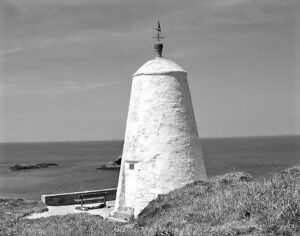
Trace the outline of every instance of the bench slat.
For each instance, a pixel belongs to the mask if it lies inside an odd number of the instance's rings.
[[[106,198],[104,197],[97,197],[93,198],[89,198],[77,199],[73,199],[77,202],[85,201],[94,200],[102,200]]]
[[[97,194],[82,194],[78,195],[78,198],[76,199],[74,199],[74,201],[81,204],[81,207],[83,207],[83,204],[90,201],[97,201],[101,200],[102,203],[106,204],[106,197],[107,193],[105,191],[104,195],[96,196],[98,197],[92,197],[96,195]]]

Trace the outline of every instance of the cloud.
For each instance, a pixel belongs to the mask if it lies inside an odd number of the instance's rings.
[[[88,82],[99,75],[111,82],[111,77],[117,78],[121,77],[121,73],[132,74],[122,70],[125,61],[129,69],[136,62],[127,60],[138,54],[146,47],[151,47],[151,34],[156,18],[162,18],[163,33],[166,37],[166,51],[171,58],[178,59],[193,57],[203,54],[219,55],[220,51],[225,54],[231,45],[250,44],[268,38],[273,35],[272,41],[280,40],[284,37],[278,32],[288,33],[291,27],[292,16],[289,12],[292,6],[291,1],[271,0],[207,0],[199,1],[193,0],[186,3],[178,1],[168,1],[148,3],[149,1],[102,1],[90,0],[84,1],[54,0],[50,1],[38,0],[8,1],[4,0],[5,12],[3,27],[6,33],[2,37],[4,43],[0,52],[4,67],[2,75],[4,80],[17,84],[24,82],[24,74],[28,78],[35,78],[41,81],[74,81],[78,83],[84,76]],[[221,43],[230,45],[222,48]],[[209,45],[215,45],[212,49]],[[133,67],[132,71],[137,68]]]
[[[211,0],[207,3],[211,6],[218,7],[231,7],[235,5],[251,1],[249,0]]]
[[[86,91],[97,89],[110,86],[116,85],[122,83],[120,82],[108,82],[98,81],[90,82],[82,84],[77,83],[73,81],[66,81],[62,83],[62,87],[60,90],[60,92],[65,93],[70,93]]]
[[[216,136],[224,134],[235,135],[247,135],[244,124],[253,134],[282,133],[287,133],[290,118],[291,74],[292,67],[296,68],[299,60],[292,62],[293,46],[299,41],[293,37],[293,29],[297,26],[292,16],[297,13],[294,0],[163,0],[123,0],[0,0],[0,54],[2,66],[0,75],[2,92],[6,107],[13,110],[5,115],[17,137],[26,138],[29,132],[20,133],[16,128],[19,123],[11,121],[19,110],[29,109],[31,114],[39,117],[41,107],[50,112],[64,115],[69,121],[71,112],[77,111],[79,103],[91,102],[91,98],[100,103],[107,109],[107,103],[115,105],[109,107],[116,110],[116,117],[126,117],[127,105],[131,76],[141,64],[154,56],[152,36],[157,19],[161,21],[164,37],[164,55],[181,65],[188,71],[195,111],[198,116],[202,134]],[[109,126],[110,119],[105,120],[102,115],[95,119],[102,129],[110,133]],[[59,130],[68,137],[74,138],[62,125]],[[86,117],[92,117],[95,110],[86,108]],[[23,127],[35,126],[31,120]],[[61,107],[60,112],[54,112],[58,103]],[[45,127],[50,133],[54,126]],[[122,101],[124,105],[122,114],[120,109]],[[88,135],[83,132],[78,139]],[[43,105],[33,106],[39,102]],[[41,123],[46,121],[38,118]]]
[[[121,84],[121,82],[111,81],[113,82],[105,82],[100,80],[96,80],[92,82],[78,83],[73,81],[63,81],[57,84],[46,84],[48,85],[38,83],[24,84],[8,84],[0,81],[0,88],[1,86],[0,94],[7,95],[16,93],[23,94],[34,94],[47,95],[60,94],[75,93],[88,91],[116,85]]]
[[[10,49],[6,49],[0,50],[0,57],[1,55],[3,56],[16,53],[20,52],[25,48],[12,48]]]

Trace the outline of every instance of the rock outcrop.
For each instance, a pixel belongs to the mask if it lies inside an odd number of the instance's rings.
[[[102,166],[97,168],[97,170],[119,170],[121,165],[122,156],[119,156],[115,161],[111,162],[107,163],[109,164],[102,165]]]
[[[12,171],[15,171],[28,170],[35,169],[47,168],[49,167],[58,166],[58,164],[54,163],[39,163],[35,164],[17,164],[8,168]]]

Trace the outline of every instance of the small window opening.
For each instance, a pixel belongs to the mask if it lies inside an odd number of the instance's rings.
[[[129,169],[134,169],[134,164],[132,163],[129,164]]]

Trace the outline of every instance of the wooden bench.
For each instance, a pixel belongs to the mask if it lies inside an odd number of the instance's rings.
[[[83,193],[79,194],[77,199],[74,199],[74,201],[81,204],[80,208],[86,210],[86,209],[83,205],[86,203],[91,202],[89,203],[95,202],[99,202],[105,205],[106,207],[106,197],[107,193],[105,192],[100,194],[98,193]]]

